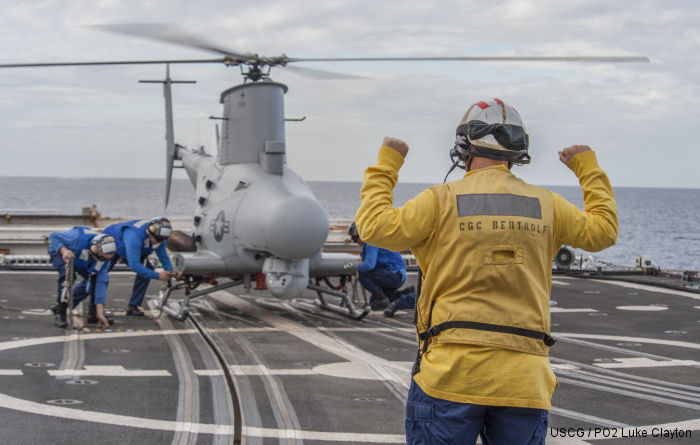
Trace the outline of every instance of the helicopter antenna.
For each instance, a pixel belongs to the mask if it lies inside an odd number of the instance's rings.
[[[139,83],[159,83],[163,84],[163,91],[165,102],[166,133],[165,137],[166,141],[166,172],[165,195],[165,208],[168,205],[172,179],[172,171],[176,155],[176,147],[174,141],[174,128],[173,123],[172,100],[171,84],[176,83],[196,83],[196,81],[188,81],[172,80],[170,77],[169,64],[166,64],[166,76],[164,80],[140,80]]]

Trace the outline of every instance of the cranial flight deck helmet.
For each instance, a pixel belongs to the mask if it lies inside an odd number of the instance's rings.
[[[456,130],[456,139],[454,147],[450,152],[453,165],[449,172],[457,166],[467,169],[470,157],[482,157],[497,160],[504,160],[519,165],[528,164],[531,158],[528,153],[529,139],[518,111],[513,107],[496,98],[486,101],[482,101],[472,104],[465,113]]]
[[[109,235],[105,234],[101,234],[96,236],[91,240],[89,250],[92,255],[99,261],[106,261],[110,259],[112,255],[116,253],[117,248],[116,243],[113,237]],[[111,255],[108,258],[107,255]]]
[[[150,223],[147,228],[147,232],[155,238],[159,242],[167,240],[173,231],[170,221],[166,217],[161,219],[157,220]]]

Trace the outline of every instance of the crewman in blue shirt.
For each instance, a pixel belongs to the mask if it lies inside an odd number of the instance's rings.
[[[58,271],[57,304],[51,307],[56,317],[56,326],[62,328],[67,327],[68,302],[62,300],[64,282],[66,278],[66,264],[72,260],[73,266],[73,275],[70,279],[75,279],[76,273],[83,277],[82,281],[73,287],[73,308],[88,296],[92,297],[89,309],[88,323],[96,323],[104,327],[108,327],[113,323],[104,314],[105,298],[108,280],[109,262],[114,256],[116,252],[116,244],[114,238],[105,234],[101,235],[87,227],[77,226],[67,231],[50,233],[48,238],[49,242],[48,252],[52,266]]]
[[[361,246],[361,257],[362,261],[358,266],[358,278],[361,285],[371,293],[370,305],[373,311],[386,308],[390,303],[390,299],[394,298],[396,290],[406,281],[406,265],[400,253],[373,246],[363,242],[359,237],[354,221],[349,228],[348,233],[353,241]]]
[[[120,259],[125,260],[131,270],[137,274],[133,286],[131,298],[128,304],[127,315],[140,316],[144,315],[140,307],[151,279],[166,281],[172,277],[176,276],[166,250],[166,241],[173,231],[170,221],[162,217],[148,219],[134,220],[107,226],[103,232],[114,237],[117,248],[117,256],[111,261],[110,269]],[[155,251],[162,266],[165,270],[159,273],[155,271],[147,256]]]

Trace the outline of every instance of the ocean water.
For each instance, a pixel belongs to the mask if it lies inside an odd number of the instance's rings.
[[[621,188],[614,189],[617,202],[620,227],[618,244],[600,253],[582,253],[601,260],[624,266],[633,266],[635,255],[649,255],[656,264],[665,269],[700,270],[700,189]],[[164,179],[129,179],[107,178],[96,179],[0,177],[0,210],[53,210],[67,214],[79,214],[82,208],[94,204],[103,216],[139,218],[160,215],[175,217],[190,217],[195,206],[194,191],[188,179],[173,180],[169,207],[164,209]],[[313,192],[326,209],[330,218],[352,219],[359,204],[361,183],[357,182],[309,182]],[[395,206],[403,204],[431,184],[399,183],[393,196]],[[583,200],[579,187],[550,187],[581,209]]]

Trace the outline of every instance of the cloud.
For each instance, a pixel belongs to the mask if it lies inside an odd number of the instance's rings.
[[[700,187],[692,166],[698,159],[692,140],[700,105],[698,79],[700,6],[694,2],[632,1],[504,1],[500,2],[454,1],[439,2],[313,1],[80,1],[6,2],[0,16],[0,63],[41,61],[208,58],[212,55],[203,51],[94,31],[83,24],[168,22],[236,51],[297,57],[444,55],[649,55],[652,64],[458,63],[307,63],[300,66],[365,76],[363,80],[318,81],[273,68],[273,79],[289,84],[285,108],[288,117],[308,116],[305,122],[287,124],[288,163],[308,179],[360,180],[364,168],[375,159],[377,146],[385,134],[406,138],[413,150],[400,176],[403,182],[439,182],[447,170],[455,125],[470,103],[493,95],[513,103],[522,113],[532,138],[533,164],[517,171],[527,179],[540,184],[575,184],[575,177],[556,160],[556,150],[572,143],[588,143],[601,150],[600,157],[615,184],[634,185]],[[164,126],[162,94],[158,85],[138,85],[138,79],[161,79],[165,74],[162,66],[0,70],[0,137],[3,160],[0,175],[61,172],[79,177],[87,162],[107,161],[114,176],[161,177]],[[172,65],[170,74],[177,79],[197,79],[196,85],[174,85],[175,139],[189,145],[213,145],[214,124],[207,116],[221,116],[220,92],[240,81],[239,69],[216,66]],[[672,155],[659,147],[673,147]]]

